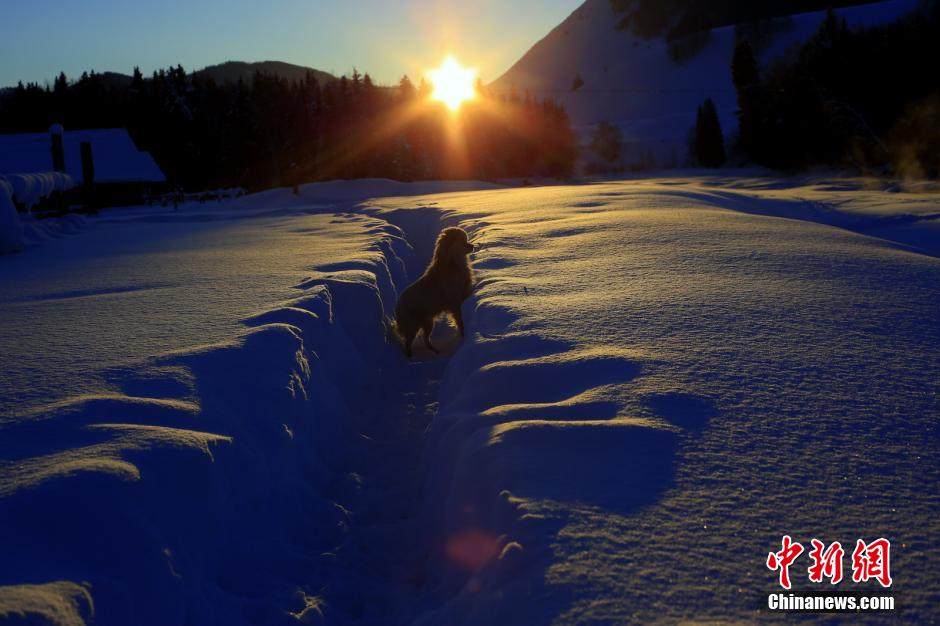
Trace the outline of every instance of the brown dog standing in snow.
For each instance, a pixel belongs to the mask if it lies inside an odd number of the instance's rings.
[[[396,310],[396,322],[397,330],[404,343],[406,355],[410,358],[412,354],[412,344],[419,331],[423,331],[425,345],[435,353],[439,351],[431,344],[430,337],[436,316],[447,312],[454,318],[462,338],[465,332],[461,311],[461,303],[472,294],[473,278],[468,258],[474,247],[468,240],[467,233],[459,228],[446,228],[438,238],[431,263],[422,276],[415,282],[405,289],[399,298]]]

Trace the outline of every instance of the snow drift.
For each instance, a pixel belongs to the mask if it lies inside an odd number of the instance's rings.
[[[866,182],[690,177],[433,197],[447,224],[462,225],[480,246],[475,258],[479,287],[465,308],[469,336],[448,363],[427,445],[426,532],[430,534],[428,583],[414,613],[419,624],[609,623],[751,619],[777,584],[762,560],[785,532],[846,541],[888,535],[899,548],[892,566],[905,571],[902,615],[909,620],[928,619],[934,612],[928,591],[939,584],[927,547],[937,506],[930,495],[940,472],[931,440],[940,389],[933,375],[940,352],[936,196],[867,189]],[[400,226],[409,237],[408,216],[426,211],[431,198],[373,202],[369,211]]]
[[[29,333],[13,314],[21,307],[50,319],[39,330],[66,323],[59,334],[80,330],[62,303],[96,302],[105,297],[105,324],[123,325],[117,303],[127,299],[138,313],[129,320],[132,332],[147,334],[147,322],[176,321],[184,345],[144,359],[147,344],[124,344],[121,352],[101,360],[92,393],[46,393],[44,402],[32,400],[18,387],[6,387],[0,431],[0,527],[4,536],[18,539],[5,547],[0,575],[0,618],[67,624],[293,623],[310,620],[332,564],[328,553],[341,542],[348,520],[340,502],[348,468],[348,446],[356,444],[357,422],[347,406],[362,394],[366,366],[398,354],[385,342],[383,301],[394,298],[410,248],[395,228],[366,216],[300,213],[243,226],[243,209],[202,216],[209,221],[151,222],[154,212],[131,212],[93,224],[80,236],[54,242],[32,253],[57,256],[51,245],[74,251],[68,261],[81,267],[85,291],[48,294],[56,285],[42,274],[60,269],[27,257],[33,275],[10,272],[46,294],[6,292],[2,309],[3,327],[20,335],[0,337],[6,349]],[[243,318],[238,336],[201,345],[185,332],[190,321],[184,299],[170,301],[164,321],[133,300],[151,289],[87,289],[96,279],[92,263],[101,252],[94,239],[100,228],[115,247],[112,232],[123,232],[145,270],[158,272],[140,248],[166,228],[185,239],[199,223],[210,224],[207,237],[224,231],[243,248],[235,233],[274,223],[280,241],[327,248],[283,261],[300,280],[278,286],[289,298]],[[215,286],[199,281],[191,286],[205,309],[191,312],[219,323],[231,310],[207,311],[227,301],[206,297]],[[303,259],[332,258],[333,262],[298,268]],[[107,344],[106,333],[82,337],[78,340]],[[71,368],[71,385],[90,374]],[[261,272],[273,270],[255,254]],[[9,362],[11,377],[24,379]],[[22,366],[35,366],[35,355]]]
[[[518,623],[749,620],[775,582],[761,561],[783,532],[849,542],[856,536],[891,536],[901,619],[929,620],[937,575],[929,548],[937,506],[932,496],[940,472],[934,452],[940,310],[936,199],[930,195],[872,188],[869,181],[688,176],[566,187],[495,189],[466,183],[450,194],[443,187],[367,182],[361,196],[352,182],[273,191],[215,206],[128,210],[91,222],[80,234],[4,258],[0,268],[0,351],[7,360],[0,390],[0,533],[11,538],[0,561],[0,618],[68,624]],[[476,243],[477,292],[463,306],[469,334],[462,344],[441,324],[453,347],[450,359],[406,363],[381,324],[401,288],[424,267],[441,226],[461,225]]]

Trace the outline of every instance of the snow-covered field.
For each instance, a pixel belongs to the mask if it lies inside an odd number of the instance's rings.
[[[783,534],[853,544],[856,538],[890,537],[898,615],[904,621],[937,619],[940,464],[936,423],[940,410],[940,260],[938,195],[887,191],[864,181],[691,176],[521,189],[449,184],[339,183],[268,192],[222,204],[113,211],[85,223],[80,231],[0,258],[0,537],[0,616],[28,615],[27,623],[164,624],[366,623],[371,624],[623,623],[656,620],[748,621],[772,617],[763,607],[777,580],[763,562]],[[438,329],[447,357],[406,362],[381,325],[400,290],[419,273],[444,225],[462,225],[480,247],[473,257],[480,286],[465,306],[468,338],[460,345],[449,326]],[[808,591],[805,575],[794,575],[796,591]]]

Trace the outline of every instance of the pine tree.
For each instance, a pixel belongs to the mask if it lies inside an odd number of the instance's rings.
[[[596,128],[591,143],[591,150],[607,162],[612,164],[620,160],[622,151],[622,135],[620,129],[606,121],[601,121]]]
[[[399,97],[404,101],[408,101],[412,99],[416,92],[415,87],[408,76],[404,74],[399,83]]]
[[[68,86],[67,78],[64,72],[60,72],[60,73],[56,78],[54,82],[54,86],[53,91],[57,96],[61,96],[65,94],[67,90]]]
[[[738,143],[741,150],[745,155],[752,159],[758,158],[758,145],[759,125],[761,121],[761,84],[758,64],[752,48],[747,40],[742,40],[736,45],[733,55],[731,66],[732,77],[737,94],[739,129]]]
[[[723,137],[716,109],[712,100],[708,97],[698,109],[692,144],[693,157],[696,163],[705,167],[720,167],[726,159]]]
[[[432,93],[433,89],[431,85],[426,78],[422,77],[418,90],[419,95],[423,98],[429,97]]]

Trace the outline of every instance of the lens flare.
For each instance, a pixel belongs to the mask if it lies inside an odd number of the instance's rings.
[[[458,533],[448,539],[444,547],[446,555],[453,563],[470,572],[479,572],[491,561],[499,556],[500,545],[497,538],[477,529],[469,529]]]
[[[477,76],[477,70],[461,66],[453,56],[448,56],[439,68],[429,71],[428,75],[433,86],[432,99],[440,101],[453,111],[457,111],[464,102],[475,97],[476,93],[474,84]]]

